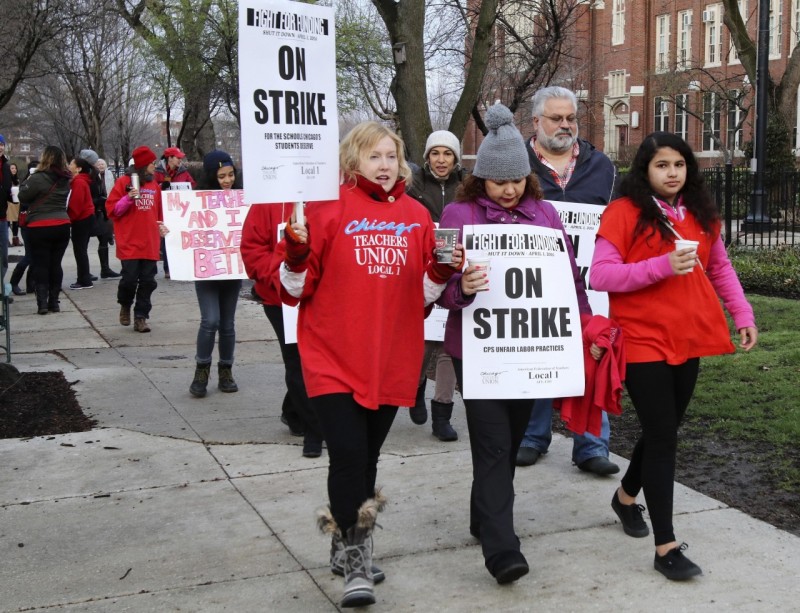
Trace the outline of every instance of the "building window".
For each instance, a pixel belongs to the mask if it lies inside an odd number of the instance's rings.
[[[21,143],[19,147],[20,149],[20,153],[30,153],[31,151],[31,147],[30,143]]]
[[[654,131],[669,131],[669,104],[667,99],[660,97],[656,97],[654,100]]]
[[[684,70],[691,68],[691,44],[692,22],[692,10],[678,12],[678,25],[679,29],[677,55],[677,67]]]
[[[655,68],[656,72],[665,72],[669,69],[670,29],[670,14],[656,16],[656,64]]]
[[[703,96],[703,151],[714,151],[718,150],[718,143],[720,139],[720,102],[717,96],[713,93],[705,93]]]
[[[769,59],[781,58],[782,34],[782,16],[783,0],[770,0],[769,34]]]
[[[675,134],[681,137],[682,139],[687,140],[688,136],[688,94],[680,94],[675,97]]]
[[[741,124],[744,116],[743,111],[737,103],[741,98],[739,90],[731,90],[728,94],[727,109],[728,107],[727,118],[727,145],[730,150],[741,150],[742,129]]]
[[[626,74],[624,70],[620,70],[618,71],[611,71],[609,74],[609,97],[621,97],[625,95],[626,91]]]
[[[709,5],[702,11],[702,20],[705,27],[705,66],[717,66],[721,65],[722,40],[721,5],[720,4]]]
[[[625,22],[625,0],[613,0],[612,19],[612,45],[624,44]]]

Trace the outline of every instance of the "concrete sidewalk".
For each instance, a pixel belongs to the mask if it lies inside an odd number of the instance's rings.
[[[326,453],[316,461],[301,457],[301,443],[278,421],[285,386],[278,344],[259,304],[242,298],[237,314],[236,395],[217,392],[214,368],[207,398],[194,400],[189,394],[199,313],[192,284],[163,280],[160,274],[148,335],[117,324],[116,280],[99,280],[91,290],[64,292],[59,315],[36,316],[34,296],[16,297],[11,314],[13,363],[21,370],[62,370],[74,386],[84,411],[100,423],[92,432],[0,442],[0,611],[167,611],[336,611],[343,583],[327,569],[328,540],[314,530],[313,510],[326,502]],[[704,577],[685,583],[671,583],[652,569],[653,540],[626,537],[609,505],[617,480],[588,476],[570,465],[571,441],[556,436],[550,453],[534,467],[518,469],[515,523],[532,572],[511,586],[499,587],[484,568],[479,545],[467,532],[471,464],[463,404],[458,402],[453,421],[461,440],[443,444],[430,435],[430,424],[415,427],[402,409],[385,445],[378,477],[390,502],[375,536],[376,556],[388,579],[376,587],[377,602],[370,611],[754,611],[795,610],[799,593],[800,539],[680,485],[676,486],[676,534],[691,545],[688,555],[704,569]],[[76,278],[70,251],[65,257],[65,289]]]

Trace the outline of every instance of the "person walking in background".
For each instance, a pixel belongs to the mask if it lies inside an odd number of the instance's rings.
[[[7,219],[10,226],[12,238],[9,246],[17,247],[22,245],[19,235],[19,226],[18,222],[20,205],[18,197],[20,181],[17,164],[11,163],[9,166],[11,177],[11,185],[10,190],[11,198],[8,202]]]
[[[259,204],[251,206],[243,226],[240,252],[249,277],[254,280],[254,292],[257,300],[261,302],[265,313],[277,336],[284,364],[287,396],[284,400],[281,419],[295,435],[298,427],[304,439],[302,455],[309,458],[321,457],[323,438],[318,419],[310,403],[304,382],[300,355],[297,343],[286,343],[281,299],[279,293],[279,279],[278,270],[282,259],[276,255],[276,247],[279,241],[278,226],[288,221],[293,209],[292,204],[282,203],[278,204]]]
[[[192,396],[199,398],[206,396],[215,342],[218,333],[218,389],[225,393],[238,392],[238,386],[232,374],[235,344],[235,314],[242,283],[240,279],[194,281],[194,285],[201,316],[196,345],[196,367],[194,377],[189,389]],[[207,154],[203,159],[204,177],[200,190],[219,190],[242,189],[231,157],[226,152],[216,150]]]
[[[70,220],[67,209],[67,202],[72,176],[67,167],[66,157],[63,151],[55,146],[47,146],[44,150],[35,173],[30,175],[21,185],[19,195],[22,211],[26,211],[27,217],[26,223],[38,311],[40,315],[60,311],[59,295],[63,278],[62,259],[69,242],[70,232]]]
[[[0,246],[0,279],[4,279],[6,270],[8,266],[8,250],[9,244],[8,231],[7,210],[8,202],[12,200],[11,192],[12,182],[12,178],[9,161],[5,154],[6,142],[4,137],[0,134]]]
[[[155,168],[155,180],[160,186],[162,190],[171,190],[173,183],[190,183],[191,189],[195,189],[196,183],[194,179],[186,167],[183,162],[185,155],[178,147],[170,147],[165,149],[161,158]],[[166,279],[170,279],[168,257],[166,251],[164,238],[162,237],[160,243],[160,252],[164,268],[164,274]]]
[[[704,183],[692,150],[679,136],[664,132],[655,132],[645,137],[619,190],[620,197],[609,205],[602,216],[590,273],[590,283],[596,289],[609,292],[611,316],[622,326],[627,365],[626,386],[642,429],[621,484],[612,497],[612,507],[628,536],[645,537],[650,533],[635,498],[642,490],[649,509],[655,544],[654,568],[671,580],[684,580],[700,574],[702,570],[682,553],[687,546],[676,541],[672,519],[678,429],[693,394],[701,357],[735,352],[720,299],[730,313],[740,337],[740,347],[749,352],[758,341],[754,315],[729,260],[720,233],[719,211]],[[695,241],[694,247],[682,248],[675,239]]]
[[[97,252],[101,267],[101,278],[116,278],[121,275],[111,268],[109,262],[109,246],[114,244],[114,232],[113,224],[108,217],[105,204],[107,199],[113,188],[115,179],[104,159],[98,158],[94,164],[98,173],[96,182],[93,187],[92,194],[96,210],[96,235],[99,243]],[[95,153],[91,150],[82,150],[81,157],[86,153]],[[91,163],[91,158],[85,158]]]
[[[116,278],[121,275],[111,269],[109,263],[109,245],[113,244],[113,224],[108,218],[105,206],[106,200],[114,185],[114,178],[112,173],[106,172],[107,168],[105,161],[100,159],[98,154],[93,149],[84,149],[79,152],[79,157],[84,159],[92,165],[95,171],[90,187],[91,195],[95,208],[95,223],[92,235],[98,238],[98,257],[101,267],[101,278]],[[93,277],[93,281],[97,281],[97,277]]]
[[[470,533],[480,540],[486,568],[499,584],[511,583],[529,572],[528,563],[521,551],[513,520],[515,460],[535,401],[529,398],[515,399],[464,399],[472,455],[473,477],[470,499]],[[523,224],[561,230],[568,249],[580,313],[590,315],[591,311],[572,248],[557,212],[549,202],[544,201],[536,177],[532,172],[522,136],[513,124],[513,113],[499,102],[487,110],[485,122],[489,130],[478,150],[475,168],[458,189],[455,200],[444,209],[439,227],[458,229],[462,242],[464,225],[499,224]],[[459,384],[463,386],[462,310],[474,301],[476,292],[486,284],[486,272],[471,264],[462,274],[456,274],[449,281],[438,303],[450,310],[445,331],[444,349],[452,357]]]
[[[434,222],[439,222],[445,206],[452,201],[465,173],[460,165],[461,149],[458,138],[449,131],[442,130],[431,133],[427,140],[424,154],[425,166],[412,170],[412,184],[408,187],[408,194],[422,203],[429,211]],[[427,419],[427,410],[425,404],[425,392],[427,381],[428,366],[432,361],[435,365],[435,390],[431,405],[432,432],[439,440],[447,442],[457,440],[458,436],[450,422],[454,404],[453,400],[456,386],[456,379],[451,357],[443,350],[443,342],[426,340],[422,371],[415,404],[409,411],[412,422],[422,425]]]
[[[588,142],[578,137],[577,100],[573,92],[563,87],[553,86],[538,90],[532,99],[534,135],[526,144],[530,163],[546,200],[606,205],[612,197],[616,175],[615,167],[609,159]],[[580,470],[602,476],[619,472],[619,466],[609,459],[610,426],[607,413],[603,410],[600,437],[587,433],[581,435],[573,434],[572,460]],[[537,399],[530,421],[516,459],[517,466],[527,466],[535,464],[541,456],[547,452],[552,439],[553,399]]]
[[[290,304],[299,304],[298,341],[307,393],[320,421],[329,454],[328,489],[330,508],[320,513],[319,526],[332,536],[331,571],[346,577],[341,607],[364,606],[375,602],[373,586],[383,575],[372,567],[372,533],[378,513],[386,501],[376,485],[378,458],[399,406],[413,406],[423,356],[425,307],[438,298],[448,278],[461,264],[462,250],[455,249],[453,265],[438,264],[433,256],[435,245],[434,225],[426,209],[405,193],[405,181],[410,175],[401,138],[377,122],[363,122],[352,129],[340,143],[340,167],[343,178],[338,200],[312,203],[306,210],[306,225],[294,218],[286,228],[284,266],[280,268],[281,299]],[[393,265],[370,259],[380,246]]]
[[[30,265],[31,261],[28,233],[26,225],[20,223],[19,225],[24,251],[23,256],[16,265],[10,278],[13,293],[17,296],[35,293],[35,289],[33,277],[33,270]],[[34,173],[39,161],[35,159],[28,164],[27,172],[29,177]],[[19,286],[24,275],[26,279],[25,291]],[[19,192],[19,188],[17,188],[17,199]]]
[[[139,146],[133,152],[133,167],[129,168],[124,175],[117,180],[106,202],[107,214],[114,224],[117,246],[117,256],[122,264],[122,273],[117,292],[117,301],[121,305],[119,319],[120,325],[127,326],[131,324],[131,310],[133,307],[134,331],[142,333],[151,332],[147,322],[152,308],[151,297],[157,286],[156,277],[160,238],[169,232],[163,222],[160,186],[154,179],[156,155],[146,146]],[[138,188],[133,182],[138,181]]]
[[[95,206],[92,199],[90,185],[95,179],[95,168],[85,159],[78,157],[70,161],[69,169],[73,176],[68,204],[68,212],[71,222],[71,237],[74,256],[77,268],[77,281],[69,286],[71,290],[77,290],[93,288],[88,255],[88,244],[95,225]]]

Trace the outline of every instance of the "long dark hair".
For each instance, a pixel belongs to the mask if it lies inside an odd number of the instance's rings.
[[[648,166],[659,149],[666,147],[676,150],[686,161],[686,181],[680,193],[683,198],[683,204],[694,216],[706,232],[712,231],[714,225],[719,219],[718,208],[706,186],[695,157],[689,145],[677,135],[666,132],[654,132],[646,136],[636,153],[629,172],[622,180],[618,193],[631,199],[640,210],[639,218],[635,230],[636,235],[649,231],[648,235],[653,235],[657,230],[663,239],[673,236],[670,230],[660,223],[661,211],[653,200],[655,193],[648,180]]]
[[[217,178],[217,173],[220,168],[215,168],[211,173],[204,171],[203,175],[198,183],[197,189],[208,190],[218,190],[222,189]],[[242,189],[243,183],[241,173],[235,166],[232,166],[235,174],[235,179],[231,189]]]
[[[456,190],[455,200],[461,202],[473,202],[482,197],[487,197],[485,186],[485,180],[469,173]],[[523,195],[534,199],[541,200],[544,196],[537,178],[535,174],[533,172],[526,177],[526,183]]]

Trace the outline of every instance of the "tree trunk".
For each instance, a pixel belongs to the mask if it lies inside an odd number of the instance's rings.
[[[473,35],[474,39],[468,64],[464,88],[451,118],[449,128],[461,141],[470,116],[478,101],[489,58],[489,52],[492,42],[491,33],[497,11],[498,0],[488,0],[481,3],[476,25]]]
[[[405,60],[399,63],[395,60],[396,76],[392,84],[391,91],[396,103],[400,124],[400,133],[405,143],[409,159],[421,164],[427,138],[432,130],[427,95],[423,38],[425,15],[425,3],[421,0],[373,0],[386,26],[393,47],[403,45]]]
[[[211,94],[210,87],[199,87],[195,85],[187,84],[184,90],[186,92],[185,103],[184,124],[181,131],[183,135],[176,144],[182,149],[189,159],[201,159],[206,154],[216,148],[216,137],[210,113],[211,103]]]

